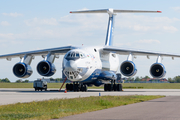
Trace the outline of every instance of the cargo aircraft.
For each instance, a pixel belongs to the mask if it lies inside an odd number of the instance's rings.
[[[14,65],[13,72],[16,77],[22,78],[26,78],[30,76],[33,72],[30,66],[31,62],[35,56],[42,56],[43,60],[37,64],[37,72],[42,76],[48,77],[54,75],[56,71],[54,64],[54,60],[60,55],[64,55],[62,63],[63,68],[62,73],[63,78],[65,78],[73,82],[70,84],[66,84],[66,89],[72,91],[87,91],[87,86],[93,85],[97,86],[104,85],[104,91],[122,91],[122,85],[116,83],[118,66],[120,65],[120,71],[123,76],[131,77],[135,75],[137,71],[136,65],[133,61],[133,57],[140,55],[141,56],[147,56],[148,59],[150,55],[151,56],[157,56],[157,59],[155,63],[151,65],[150,70],[150,74],[155,78],[161,78],[165,76],[166,72],[164,65],[161,62],[163,56],[175,58],[173,57],[180,57],[180,55],[163,53],[147,51],[136,50],[128,49],[124,49],[116,47],[113,47],[113,32],[114,18],[117,13],[161,13],[161,11],[153,11],[131,10],[104,9],[99,10],[93,10],[73,11],[69,13],[105,13],[109,14],[109,16],[105,45],[97,47],[98,46],[86,47],[66,46],[62,47],[47,49],[32,51],[10,54],[4,55],[0,55],[0,59],[6,59],[10,61],[11,59],[16,57],[20,57],[20,62]],[[127,55],[127,60],[126,60],[120,64],[118,55]],[[105,84],[109,82],[111,84]]]

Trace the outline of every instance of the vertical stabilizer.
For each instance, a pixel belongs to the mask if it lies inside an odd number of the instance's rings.
[[[102,9],[100,10],[93,10],[77,11],[72,11],[69,13],[107,13],[109,14],[109,18],[107,30],[105,45],[107,46],[111,46],[113,41],[113,26],[115,13],[161,13],[161,11],[151,11],[135,10],[125,10],[109,9]]]
[[[116,15],[113,14],[109,14],[109,18],[107,30],[106,38],[105,45],[107,46],[111,46],[113,41],[113,30],[114,20],[114,16]]]

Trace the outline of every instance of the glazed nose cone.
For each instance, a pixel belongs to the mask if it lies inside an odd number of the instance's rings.
[[[66,71],[77,71],[77,66],[75,62],[76,61],[71,60],[67,62],[65,68]]]

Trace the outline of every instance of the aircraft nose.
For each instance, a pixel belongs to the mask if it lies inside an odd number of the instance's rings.
[[[77,66],[75,62],[76,61],[71,60],[69,61],[67,61],[66,66],[66,70],[69,71],[77,71]]]
[[[63,71],[66,77],[72,81],[74,80],[78,80],[82,78],[82,77],[79,73],[79,72],[76,62],[72,60],[66,62],[64,71]]]

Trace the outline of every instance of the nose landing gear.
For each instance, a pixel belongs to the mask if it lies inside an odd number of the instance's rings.
[[[73,83],[69,84],[66,84],[66,89],[69,91],[79,92],[80,91],[86,92],[87,90],[87,85],[78,83],[73,82],[75,83],[71,84]]]

